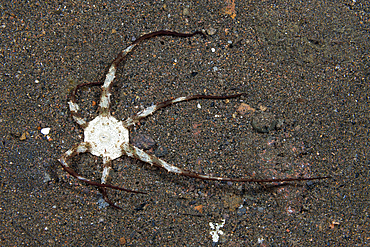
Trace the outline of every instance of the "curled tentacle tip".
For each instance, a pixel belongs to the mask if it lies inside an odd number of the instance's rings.
[[[195,33],[203,35],[201,36],[206,39],[207,37],[207,33],[205,29],[201,29],[203,30],[197,31]]]

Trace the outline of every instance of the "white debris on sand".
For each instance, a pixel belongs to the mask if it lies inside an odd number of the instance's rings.
[[[43,128],[42,130],[41,128],[41,133],[44,135],[48,135],[50,133],[50,129],[52,128]]]
[[[222,223],[215,223],[215,226],[211,221],[209,224],[212,230],[211,232],[210,230],[210,234],[212,237],[213,242],[216,243],[219,241],[219,237],[221,237],[218,235],[224,235],[224,232],[221,230],[219,229],[223,227],[225,223],[225,218],[224,220],[223,218]]]

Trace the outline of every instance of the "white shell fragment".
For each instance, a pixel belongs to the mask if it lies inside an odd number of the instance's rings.
[[[50,133],[50,129],[52,128],[43,128],[42,130],[41,128],[41,133],[44,135],[48,135]]]

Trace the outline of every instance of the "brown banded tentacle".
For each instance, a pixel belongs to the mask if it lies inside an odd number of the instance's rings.
[[[100,111],[99,115],[106,116],[110,115],[109,114],[110,100],[111,93],[110,93],[118,66],[122,60],[126,57],[128,53],[132,51],[136,45],[137,44],[132,44],[120,52],[118,56],[116,58],[112,63],[105,77],[105,80],[101,88],[102,88],[102,92],[99,105],[100,109],[99,111]]]
[[[100,109],[100,115],[105,116],[109,116],[110,99],[111,93],[110,93],[118,66],[121,62],[127,55],[129,53],[135,48],[138,43],[144,40],[152,38],[158,36],[168,36],[191,37],[198,34],[206,35],[204,33],[199,31],[189,34],[185,33],[181,33],[164,30],[159,30],[161,31],[154,32],[147,34],[143,35],[136,40],[129,46],[120,52],[109,68],[108,72],[106,74],[104,83],[102,86],[102,92],[99,105]]]
[[[87,123],[84,119],[80,117],[79,110],[79,106],[78,104],[73,102],[74,101],[69,101],[71,102],[68,102],[71,115],[74,121],[78,124],[84,129],[86,128],[88,124]]]
[[[78,111],[79,111],[79,105],[77,104],[76,95],[77,92],[80,88],[88,86],[92,86],[101,85],[102,83],[98,82],[100,83],[91,82],[93,83],[82,83],[78,85],[71,91],[70,96],[70,100],[68,103],[72,118],[84,129],[86,128],[88,124],[87,123],[80,115]]]
[[[106,74],[104,82],[98,82],[82,83],[78,85],[71,91],[69,104],[70,106],[72,116],[76,122],[84,128],[86,122],[79,116],[78,111],[78,107],[77,103],[76,96],[78,89],[88,86],[92,86],[103,85],[102,88],[103,92],[102,92],[100,104],[101,112],[104,112],[104,114],[108,114],[110,103],[110,91],[115,75],[118,65],[124,60],[128,53],[132,51],[136,46],[140,42],[144,40],[152,38],[158,36],[168,36],[187,37],[191,37],[199,34],[206,38],[205,33],[201,31],[197,31],[192,33],[182,33],[165,30],[161,30],[143,35],[137,39],[129,46],[120,52],[115,59],[111,64]]]
[[[99,192],[101,193],[103,198],[105,201],[106,202],[111,206],[117,209],[121,209],[122,211],[122,208],[118,206],[115,205],[115,203],[108,199],[107,191],[106,188],[98,187]]]
[[[99,86],[103,84],[103,82],[90,82],[88,83],[83,83],[79,84],[71,91],[70,96],[71,101],[75,103],[77,102],[76,97],[77,91],[81,88],[89,86]]]
[[[103,171],[101,179],[101,183],[104,184],[108,183],[107,182],[107,180],[109,176],[110,170],[112,170],[112,160],[108,157],[104,157],[102,158],[103,160]]]
[[[273,178],[269,179],[258,179],[236,178],[222,177],[200,174],[194,172],[179,168],[170,164],[163,160],[152,155],[147,154],[146,152],[128,143],[121,144],[121,146],[123,153],[130,157],[132,157],[142,161],[150,164],[150,165],[165,169],[166,170],[171,173],[175,173],[176,174],[204,180],[224,181],[237,182],[253,182],[257,183],[276,182],[300,181],[309,180],[313,180],[326,179],[331,177],[329,176],[308,178],[289,178],[277,179]]]
[[[101,184],[106,184],[108,179],[109,173],[112,168],[112,160],[107,157],[103,157],[103,171],[101,179]],[[108,199],[107,191],[106,188],[100,187],[98,188],[103,197],[103,198],[107,203],[115,208],[119,209],[123,209],[120,207],[115,205],[115,203]]]
[[[230,95],[224,96],[202,95],[194,95],[190,96],[180,97],[162,102],[156,104],[146,108],[145,109],[123,121],[124,126],[128,127],[137,123],[142,119],[152,114],[156,111],[160,109],[180,102],[193,100],[200,99],[227,99],[236,98],[245,95],[245,93],[241,93],[241,94]]]
[[[91,185],[97,186],[98,187],[109,188],[123,191],[135,193],[146,194],[145,192],[141,192],[127,189],[120,187],[108,184],[104,184],[90,180],[84,177],[79,174],[73,169],[68,165],[68,160],[77,155],[81,153],[89,152],[90,144],[85,142],[83,142],[78,145],[76,145],[64,153],[60,159],[59,160],[64,170],[68,172],[71,175],[79,180]]]

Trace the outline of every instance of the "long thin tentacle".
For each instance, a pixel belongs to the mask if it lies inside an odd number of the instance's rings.
[[[105,79],[104,82],[100,82],[82,83],[76,86],[74,90],[71,91],[69,104],[73,119],[80,125],[84,128],[86,123],[78,114],[78,107],[76,99],[77,90],[83,87],[90,86],[102,85],[102,93],[99,106],[100,106],[100,113],[104,115],[109,115],[110,97],[110,89],[114,80],[117,69],[119,65],[125,58],[140,42],[154,37],[161,36],[189,37],[191,37],[199,34],[206,38],[206,36],[202,31],[198,31],[191,33],[182,33],[165,30],[161,30],[143,35],[137,39],[130,45],[120,52],[111,64],[108,70],[105,75]]]
[[[87,125],[86,121],[82,118],[80,116],[79,112],[79,108],[78,104],[74,101],[70,100],[72,101],[68,102],[72,118],[76,121],[76,123],[80,125],[83,129],[87,127]]]
[[[136,44],[132,44],[122,51],[112,63],[109,69],[107,74],[103,85],[102,86],[102,92],[99,105],[100,109],[100,111],[99,115],[104,116],[105,116],[109,115],[110,99],[111,94],[110,92],[112,85],[113,81],[114,81],[117,68],[120,62],[125,58],[128,53],[132,51]]]
[[[203,36],[203,38],[206,38],[206,36],[204,32],[200,31],[196,31],[192,33],[182,33],[166,30],[159,30],[161,31],[157,31],[153,32],[143,35],[134,41],[132,44],[136,44],[144,40],[159,36],[165,36],[184,37],[191,37],[199,34]]]
[[[112,168],[112,160],[107,157],[103,157],[103,173],[101,179],[101,184],[106,184],[109,174],[109,173]],[[100,187],[99,186],[99,191],[100,191],[102,195],[104,200],[111,206],[117,209],[123,209],[120,207],[115,205],[108,197],[106,188]]]
[[[241,96],[245,94],[243,93],[239,94],[225,96],[221,96],[203,95],[195,95],[183,97],[179,97],[174,99],[158,103],[147,108],[132,116],[124,121],[123,122],[124,127],[128,127],[137,123],[142,119],[152,114],[156,111],[160,109],[180,102],[193,100],[200,99],[227,99],[236,98]]]
[[[128,53],[132,51],[139,42],[155,37],[160,36],[165,36],[186,37],[191,37],[199,34],[203,36],[205,38],[206,36],[204,32],[200,31],[196,31],[192,33],[182,33],[165,30],[159,30],[161,31],[152,32],[141,36],[133,42],[132,43],[131,45],[127,47],[119,53],[115,59],[111,64],[109,67],[110,69],[114,63],[117,67],[121,62],[126,57]],[[104,84],[104,83],[105,82],[102,81],[98,82],[91,82],[78,84],[71,92],[70,95],[71,101],[75,103],[76,101],[76,97],[77,91],[81,88],[89,86],[100,86]],[[105,74],[109,73],[107,71]]]
[[[154,32],[147,34],[143,35],[136,40],[129,46],[119,53],[115,60],[111,64],[105,78],[104,84],[102,86],[102,93],[99,106],[100,106],[100,113],[103,117],[109,115],[110,99],[110,90],[112,86],[118,66],[125,58],[136,46],[138,44],[142,41],[148,39],[159,36],[170,36],[187,37],[191,37],[201,33],[205,38],[205,34],[201,31],[197,31],[193,33],[181,33],[164,30],[159,30],[161,31]]]
[[[146,152],[128,143],[126,143],[121,145],[123,153],[130,157],[132,157],[157,167],[165,169],[169,172],[190,177],[197,178],[204,180],[228,181],[235,182],[254,182],[258,183],[275,182],[298,181],[309,180],[313,180],[326,179],[331,177],[329,176],[318,177],[308,178],[291,178],[275,179],[276,178],[263,179],[236,178],[222,177],[200,174],[179,168],[170,164],[163,160],[158,158],[155,156],[147,154]]]
[[[65,152],[59,160],[64,170],[68,172],[71,175],[79,180],[91,185],[97,186],[98,187],[109,188],[123,191],[135,193],[146,194],[145,192],[141,192],[133,190],[126,189],[121,187],[108,184],[99,183],[99,182],[92,181],[82,176],[72,169],[68,164],[68,160],[74,156],[78,155],[78,154],[87,152],[89,149],[89,144],[85,142],[80,143],[80,144],[73,147],[69,150]]]
[[[87,123],[80,115],[78,111],[79,111],[79,105],[77,104],[76,95],[78,89],[83,87],[90,86],[102,85],[102,83],[98,82],[100,83],[83,83],[76,86],[74,90],[72,90],[70,96],[70,100],[68,103],[72,118],[84,129],[86,128],[88,124]]]

